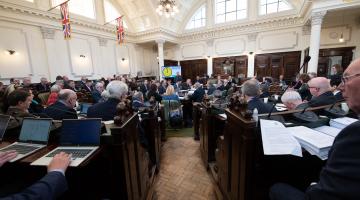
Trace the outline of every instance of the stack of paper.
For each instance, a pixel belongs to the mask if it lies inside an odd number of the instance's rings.
[[[342,130],[334,127],[328,126],[322,126],[314,129],[315,130],[331,136],[334,137],[336,137],[339,133]]]
[[[334,139],[335,138],[331,136],[309,128],[303,126],[299,126],[297,127],[293,127],[287,128],[296,139],[300,142],[301,146],[305,149],[310,153],[317,156],[322,160],[326,160],[328,156],[328,152],[330,149],[333,143]]]
[[[331,119],[330,122],[330,126],[336,128],[337,128],[341,130],[345,128],[347,126],[359,120],[356,119],[347,117],[343,117],[341,118]]]
[[[261,132],[263,145],[264,155],[293,155],[302,157],[302,153],[300,144],[298,142],[289,132],[285,127],[284,125],[279,122],[272,120],[268,120],[260,119]]]

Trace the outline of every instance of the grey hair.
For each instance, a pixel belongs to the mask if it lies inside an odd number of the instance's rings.
[[[62,88],[58,85],[54,84],[51,88],[50,91],[53,92],[59,92],[61,89]]]
[[[111,81],[108,85],[106,89],[109,93],[110,94],[109,97],[113,98],[120,99],[125,95],[126,95],[128,91],[128,87],[125,83],[121,81],[115,80],[116,81]]]
[[[284,104],[285,103],[289,102],[302,101],[302,99],[300,95],[297,91],[287,91],[282,95],[281,100]]]
[[[103,83],[99,82],[97,82],[95,86],[96,90],[99,86],[103,86]]]
[[[134,96],[133,94],[133,99],[136,100],[141,100],[143,97],[143,93],[141,92],[135,92]]]
[[[60,91],[58,95],[58,99],[60,100],[64,100],[65,101],[69,99],[71,95],[76,95],[76,94],[73,90],[67,89],[64,89],[60,90]]]
[[[197,81],[194,85],[195,90],[196,89],[200,87],[202,85],[198,82]]]
[[[223,97],[222,96],[222,91],[218,90],[216,90],[213,92],[213,96],[217,98]]]
[[[258,81],[256,80],[249,80],[245,82],[244,83],[242,86],[242,93],[247,96],[252,97],[258,96],[259,94],[260,87]]]

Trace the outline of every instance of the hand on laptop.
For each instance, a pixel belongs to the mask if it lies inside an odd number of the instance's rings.
[[[63,153],[65,152],[60,152],[60,153],[55,155],[52,160],[49,164],[48,167],[48,172],[56,170],[63,170],[61,171],[65,172],[71,161],[71,154]]]
[[[13,159],[17,156],[17,152],[14,150],[10,151],[2,152],[0,152],[0,167],[5,163]]]

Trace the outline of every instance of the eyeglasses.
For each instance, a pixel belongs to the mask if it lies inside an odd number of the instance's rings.
[[[347,76],[343,76],[341,79],[343,84],[344,84],[352,78],[360,76],[360,73],[356,73],[358,74],[355,74]]]

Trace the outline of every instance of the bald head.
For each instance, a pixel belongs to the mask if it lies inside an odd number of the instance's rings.
[[[331,87],[330,85],[330,81],[326,78],[322,77],[317,77],[312,79],[311,79],[308,83],[310,90],[311,94],[316,97],[326,92],[330,91]]]
[[[60,90],[60,91],[58,95],[58,100],[59,100],[66,104],[66,106],[70,108],[74,108],[76,104],[77,97],[76,93],[72,90],[68,89],[64,89]]]
[[[345,71],[343,75],[343,79],[344,81],[340,84],[339,88],[342,92],[342,94],[348,105],[350,109],[352,109],[355,113],[360,114],[360,91],[359,87],[360,83],[360,59],[357,59],[351,63]]]

